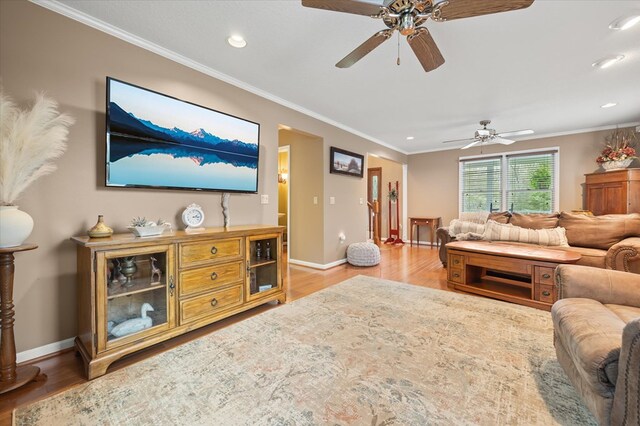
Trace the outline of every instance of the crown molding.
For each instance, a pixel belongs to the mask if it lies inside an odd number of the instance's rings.
[[[640,122],[630,122],[628,123],[624,123],[613,125],[608,125],[596,127],[579,129],[575,130],[559,132],[539,134],[535,134],[530,137],[524,138],[518,138],[515,143],[546,138],[570,135],[598,131],[632,127],[640,125]],[[454,150],[459,150],[461,147],[442,147],[432,149],[416,151],[409,151],[407,155],[414,155],[435,152]],[[460,145],[464,147],[464,144]]]
[[[182,55],[124,30],[64,4],[56,0],[28,0],[32,3],[62,15],[139,47],[214,78],[266,99],[338,128],[392,150],[407,155],[408,152],[332,119],[294,103],[216,70]]]

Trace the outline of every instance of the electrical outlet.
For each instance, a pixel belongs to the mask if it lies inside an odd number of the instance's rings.
[[[335,203],[335,197],[330,197],[329,200],[330,205],[334,205]]]
[[[318,204],[318,198],[319,197],[315,196],[313,198],[313,204],[316,205]]]
[[[265,194],[261,195],[261,204],[269,204],[269,198],[268,194]]]
[[[364,201],[362,197],[360,198],[359,199],[359,204],[362,205],[364,204]]]

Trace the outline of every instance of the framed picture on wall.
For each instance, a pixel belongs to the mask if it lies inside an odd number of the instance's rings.
[[[364,156],[359,154],[344,150],[334,147],[330,147],[330,173],[340,174],[359,177],[362,178],[363,176]]]

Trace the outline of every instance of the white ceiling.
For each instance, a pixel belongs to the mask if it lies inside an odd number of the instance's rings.
[[[247,85],[321,116],[407,153],[439,150],[456,146],[441,144],[445,140],[471,137],[480,119],[491,119],[493,128],[500,132],[530,128],[535,130],[536,136],[577,131],[640,121],[640,24],[627,31],[608,30],[609,23],[618,17],[640,9],[640,1],[579,1],[537,0],[528,9],[441,23],[430,21],[426,23],[446,60],[444,65],[428,74],[424,72],[405,40],[401,40],[401,66],[396,65],[397,40],[396,35],[349,69],[334,68],[335,63],[378,30],[385,28],[381,21],[362,16],[301,7],[300,0],[224,1],[195,1],[131,0],[121,1],[64,0],[50,3],[48,7],[81,12],[76,18],[87,21],[85,14],[120,30],[152,43]],[[605,70],[595,69],[590,64],[609,54],[625,54],[625,60]],[[243,49],[230,48],[225,39],[235,33],[243,35],[249,44]],[[617,102],[618,106],[606,110],[599,107],[608,102]]]

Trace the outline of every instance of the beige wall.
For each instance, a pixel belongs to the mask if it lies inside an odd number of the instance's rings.
[[[279,130],[279,146],[290,146],[290,178],[288,183],[290,187],[290,225],[288,250],[290,259],[319,264],[324,264],[323,237],[324,211],[323,206],[323,194],[324,190],[322,162],[317,159],[322,158],[323,142],[321,138],[309,136],[287,130]],[[313,203],[313,196],[318,197],[318,204]]]
[[[452,150],[413,155],[409,157],[408,177],[409,193],[409,203],[408,208],[409,216],[430,215],[441,216],[445,225],[452,219],[458,217],[459,192],[458,163],[459,157],[479,155],[481,151],[479,147],[466,150]],[[559,147],[559,158],[560,180],[559,193],[560,201],[559,210],[583,209],[583,194],[584,174],[595,172],[599,168],[595,161],[603,147],[605,137],[612,132],[608,130],[521,141],[509,146],[499,145],[490,145],[482,148],[482,152],[486,154],[553,147]]]
[[[61,109],[76,117],[76,124],[71,128],[68,151],[57,163],[59,170],[30,187],[18,204],[35,219],[35,229],[29,240],[40,245],[40,249],[17,255],[14,298],[16,309],[16,341],[18,352],[72,337],[76,334],[76,269],[75,248],[68,237],[85,233],[96,221],[98,214],[104,214],[106,222],[122,233],[132,216],[164,217],[179,225],[181,209],[194,201],[205,209],[205,226],[218,226],[223,223],[219,193],[104,188],[105,100],[105,77],[110,76],[202,105],[260,123],[259,193],[270,195],[270,203],[262,206],[259,195],[230,195],[231,224],[277,224],[277,164],[278,124],[285,124],[324,138],[323,151],[317,161],[322,161],[324,190],[341,198],[348,193],[349,203],[338,203],[330,209],[325,204],[324,235],[332,244],[325,244],[320,260],[324,263],[344,257],[344,248],[334,243],[334,236],[342,229],[361,229],[363,239],[366,227],[366,214],[354,215],[352,210],[360,207],[352,202],[367,191],[361,179],[345,185],[344,180],[328,173],[329,146],[334,145],[362,153],[371,152],[403,162],[407,156],[220,81],[26,1],[0,1],[0,75],[5,91],[21,104],[30,99],[34,90],[44,90],[60,103]]]
[[[393,189],[397,180],[399,182],[400,196],[398,201],[399,205],[399,216],[400,236],[402,237],[405,225],[403,220],[402,197],[404,183],[403,180],[403,169],[402,164],[379,157],[369,156],[368,163],[368,168],[382,167],[382,190],[380,196],[381,220],[381,237],[387,238],[389,235],[389,200],[388,198],[389,186],[390,181]],[[395,214],[396,205],[392,203],[392,218],[395,218]]]

